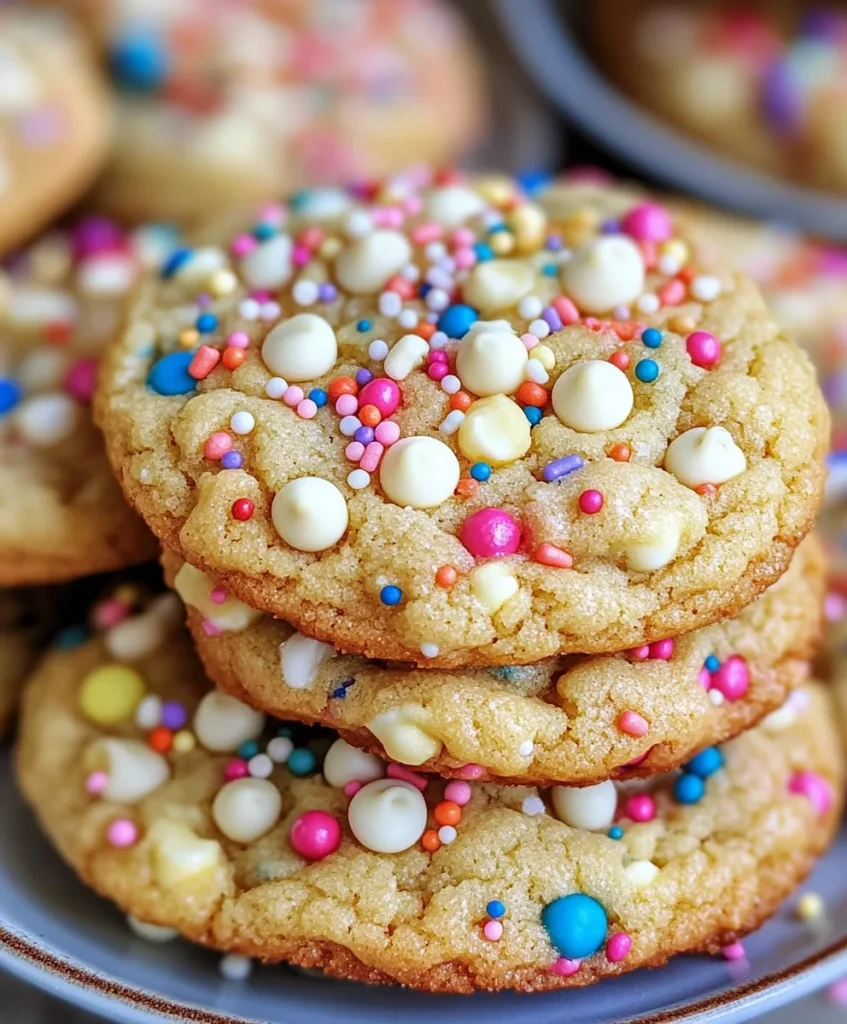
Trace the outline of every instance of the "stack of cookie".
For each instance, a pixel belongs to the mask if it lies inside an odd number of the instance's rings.
[[[120,905],[151,938],[178,933],[231,954],[324,969],[341,977],[447,991],[576,986],[693,950],[743,956],[738,940],[777,909],[827,846],[837,822],[844,767],[828,693],[807,679],[820,628],[823,566],[811,529],[821,499],[829,418],[808,359],[775,324],[755,285],[741,273],[704,271],[668,209],[595,186],[418,171],[348,189],[313,188],[224,226],[210,224],[137,288],[126,326],[102,364],[94,411],[123,491],[162,543],[166,577],[187,608],[189,642],[176,596],[122,595],[122,621],[46,658],[28,690],[18,759],[21,783],[51,838],[88,883]]]

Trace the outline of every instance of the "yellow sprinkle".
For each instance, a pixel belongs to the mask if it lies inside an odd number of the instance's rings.
[[[231,294],[237,287],[237,279],[235,275],[231,270],[225,269],[221,269],[212,274],[208,282],[208,288],[211,294],[216,297],[221,297]]]
[[[548,372],[553,369],[556,361],[553,351],[546,345],[541,344],[533,347],[530,354],[531,358],[537,359]]]
[[[689,260],[690,252],[688,245],[682,239],[670,239],[659,244],[659,252],[660,256],[668,256],[676,260],[682,266]]]
[[[501,207],[509,203],[514,195],[514,184],[508,176],[502,175],[491,175],[477,180],[474,184],[476,190],[484,199],[488,203],[494,206]]]
[[[186,349],[195,348],[199,341],[199,333],[195,328],[191,327],[192,328],[186,328],[179,333],[179,342],[182,347]]]
[[[320,256],[325,259],[330,259],[336,257],[340,252],[342,248],[342,244],[340,239],[334,236],[330,236],[323,241],[318,250]]]
[[[507,255],[513,251],[515,243],[514,237],[510,232],[504,231],[498,231],[490,237],[489,245],[494,253],[501,256]]]
[[[188,753],[194,750],[196,746],[196,739],[193,733],[188,730],[181,730],[174,735],[172,746],[174,751],[180,753]]]
[[[811,922],[819,919],[824,915],[825,907],[823,900],[819,895],[813,892],[809,892],[801,896],[797,904],[797,914],[800,919],[806,922]]]
[[[146,686],[142,677],[133,669],[120,665],[104,665],[93,670],[84,680],[80,688],[79,702],[82,712],[92,721],[100,725],[119,723],[131,719],[138,705],[145,695]]]

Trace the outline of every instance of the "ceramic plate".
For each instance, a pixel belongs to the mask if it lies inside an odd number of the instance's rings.
[[[739,965],[704,957],[677,957],[663,970],[641,971],[582,990],[530,996],[504,994],[467,997],[429,996],[396,988],[373,988],[310,976],[280,967],[257,968],[245,983],[225,982],[219,974],[217,956],[179,942],[155,946],[133,936],[121,915],[82,886],[49,847],[15,790],[8,749],[0,757],[0,965],[39,987],[120,1024],[148,1024],[159,1019],[186,1024],[311,1024],[328,1021],[356,1024],[430,1024],[435,1017],[478,1024],[660,1024],[742,1021],[825,985],[847,971],[847,830],[806,886],[822,895],[835,923],[813,935],[787,908],[747,943],[748,963]]]

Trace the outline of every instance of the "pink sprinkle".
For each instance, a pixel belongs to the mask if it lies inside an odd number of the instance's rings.
[[[788,788],[789,793],[805,796],[812,803],[819,815],[825,815],[833,806],[833,793],[831,785],[827,780],[817,773],[809,771],[795,773],[789,781]]]
[[[208,619],[207,619],[202,622],[202,627],[205,635],[211,638],[220,636],[222,632],[221,629]]]
[[[577,323],[580,318],[577,308],[571,299],[565,296],[560,296],[553,300],[552,305],[559,315],[564,325],[571,325]]]
[[[108,777],[106,773],[102,771],[96,771],[88,775],[85,781],[85,787],[87,792],[92,795],[99,795],[104,792],[108,784]]]
[[[402,205],[406,212],[411,216],[416,216],[422,211],[423,201],[420,195],[412,194],[403,200]]]
[[[453,257],[457,269],[461,270],[473,268],[477,261],[477,256],[475,252],[472,248],[464,247],[455,250]]]
[[[669,638],[655,642],[649,646],[649,657],[658,660],[670,660],[674,652],[674,640]]]
[[[193,357],[189,365],[188,372],[191,377],[198,380],[205,379],[212,371],[220,360],[222,354],[216,349],[207,345],[201,345]]]
[[[749,674],[746,662],[740,655],[733,655],[726,659],[712,675],[712,686],[720,691],[728,701],[735,701],[741,698],[747,693],[749,686]]]
[[[110,844],[117,848],[128,848],[136,843],[138,836],[138,831],[134,823],[128,819],[116,819],[108,825],[107,834],[107,838]]]
[[[313,400],[306,398],[299,402],[296,408],[296,412],[301,418],[308,419],[313,419],[317,413],[317,405]]]
[[[844,616],[847,609],[847,603],[842,595],[835,592],[831,592],[826,595],[824,603],[824,613],[825,617],[828,622],[836,622],[841,620]]]
[[[633,821],[642,823],[652,821],[655,817],[656,812],[655,803],[652,797],[648,794],[638,794],[629,798],[624,805],[624,815]]]
[[[311,260],[312,256],[310,250],[302,245],[298,244],[294,246],[292,259],[295,266],[302,267],[308,264]]]
[[[93,612],[93,622],[97,629],[107,629],[126,619],[129,615],[130,607],[126,604],[111,597],[98,603]]]
[[[686,338],[686,349],[694,365],[704,368],[709,368],[719,361],[721,353],[720,343],[715,336],[708,332],[702,331],[695,331]]]
[[[389,378],[383,377],[374,379],[364,386],[358,396],[359,406],[372,405],[376,407],[384,419],[390,416],[399,408],[401,400],[401,392],[396,382]]]
[[[252,235],[244,234],[236,237],[231,244],[231,250],[234,255],[239,258],[243,258],[255,249],[259,243]]]
[[[650,651],[649,645],[643,645],[636,648],[632,649],[631,654],[635,660],[645,660],[649,657]]]
[[[458,780],[451,780],[445,788],[445,799],[453,802],[460,806],[464,806],[470,801],[472,793],[472,788],[467,782]]]
[[[427,785],[427,781],[425,777],[413,772],[404,766],[392,763],[387,767],[387,776],[393,778],[410,783],[421,791],[425,790]]]
[[[262,205],[259,211],[259,221],[262,223],[268,223],[278,226],[282,224],[285,218],[285,207],[281,204],[276,202],[262,203]]]
[[[225,603],[227,599],[227,592],[224,588],[216,587],[210,591],[210,600],[215,604],[221,605]]]
[[[608,960],[613,963],[619,963],[626,959],[630,952],[632,947],[632,939],[626,932],[619,932],[611,936],[607,943],[606,954]]]
[[[622,733],[635,737],[643,737],[649,732],[649,724],[643,716],[632,710],[625,710],[620,715],[618,719],[618,727]]]
[[[363,783],[356,780],[352,780],[345,785],[343,792],[349,797],[353,796],[363,787]]]
[[[345,457],[352,462],[358,463],[365,451],[364,443],[353,441],[345,447]]]
[[[386,207],[382,208],[377,208],[371,211],[371,215],[374,223],[378,226],[393,228],[399,228],[403,226],[405,218],[402,210],[396,207]]]
[[[657,294],[661,304],[664,306],[670,306],[679,305],[685,298],[686,287],[683,281],[679,279],[672,279],[658,289]]]
[[[384,452],[384,446],[376,441],[372,441],[366,447],[360,463],[360,468],[368,472],[374,472],[377,468]]]
[[[223,773],[224,781],[229,782],[249,776],[249,769],[247,761],[239,758],[234,758],[227,762]]]
[[[485,769],[481,766],[474,763],[469,763],[457,769],[456,775],[459,779],[476,780],[485,775]]]
[[[827,998],[832,1002],[838,1005],[847,1006],[847,978],[844,978],[830,986],[827,990]]]
[[[263,304],[273,300],[273,293],[266,289],[255,289],[250,293],[250,297],[259,303]]]
[[[600,491],[593,489],[589,489],[582,492],[579,497],[578,502],[580,510],[585,514],[596,514],[602,509],[604,502],[604,496]]]
[[[237,331],[230,334],[227,339],[227,345],[233,347],[240,349],[247,349],[250,343],[250,339],[246,333],[242,331]]]
[[[436,222],[427,222],[417,226],[410,232],[411,241],[416,245],[425,245],[431,242],[436,241],[441,237],[442,231],[442,226]]]
[[[290,385],[285,391],[282,396],[284,404],[292,408],[298,406],[304,399],[304,394],[303,389],[295,385]]]
[[[459,227],[452,232],[452,241],[455,246],[459,248],[472,246],[476,242],[477,238],[476,234],[470,229],[466,227]]]
[[[400,428],[398,424],[392,421],[387,420],[383,420],[375,427],[375,439],[384,446],[388,447],[395,443],[400,438]]]
[[[552,973],[565,978],[572,976],[580,969],[580,962],[562,957],[555,961],[551,967]]]
[[[497,920],[488,920],[483,928],[483,934],[487,940],[496,942],[500,940],[503,934],[503,926],[501,922]]]
[[[489,507],[478,510],[467,517],[462,524],[459,535],[462,543],[472,555],[478,558],[501,557],[516,553],[520,545],[521,535],[521,527],[511,514],[503,509]]]
[[[520,339],[528,351],[530,351],[540,343],[540,339],[535,335],[527,332],[521,335]]]
[[[724,947],[721,951],[724,958],[729,961],[736,961],[743,960],[746,955],[744,947],[741,942],[737,942]]]
[[[428,364],[437,363],[437,362],[448,363],[447,353],[442,350],[437,349],[435,350],[430,350],[427,358]]]
[[[662,242],[670,238],[673,230],[671,217],[664,207],[656,203],[648,202],[634,206],[623,218],[621,225],[624,232],[639,241]]]
[[[349,394],[343,394],[336,400],[335,407],[336,413],[341,416],[353,415],[358,409],[359,404],[356,396]]]
[[[70,368],[65,378],[64,385],[66,391],[78,401],[85,403],[90,402],[96,385],[97,373],[97,361],[92,358],[82,358],[75,361]]]
[[[316,250],[323,242],[325,238],[325,231],[317,225],[313,225],[304,229],[299,236],[298,241],[310,250]]]
[[[233,441],[230,435],[224,432],[216,432],[209,437],[205,443],[204,448],[205,457],[211,460],[219,460],[233,448]]]
[[[449,374],[450,370],[446,362],[432,362],[428,368],[427,373],[430,378],[435,381],[440,381]]]
[[[698,672],[697,681],[703,689],[708,691],[711,686],[711,675],[708,669],[703,665]]]

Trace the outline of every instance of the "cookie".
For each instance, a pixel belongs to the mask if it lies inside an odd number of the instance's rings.
[[[847,154],[843,110],[847,92],[847,16],[835,6],[812,10],[799,2],[779,2],[757,11],[753,5],[734,3],[670,3],[659,0],[605,0],[594,7],[598,55],[607,73],[650,110],[725,155],[770,175],[837,192],[847,191]]]
[[[0,9],[0,255],[31,236],[85,192],[108,154],[108,115],[106,95],[93,58],[76,27],[58,12],[33,11],[32,4],[10,4]]]
[[[88,217],[69,229],[48,233],[0,268],[0,331],[4,343],[0,355],[0,492],[7,496],[0,506],[0,585],[66,580],[142,561],[155,555],[154,539],[125,502],[104,454],[102,438],[92,421],[89,407],[101,347],[119,325],[126,297],[146,265],[154,263],[171,244],[170,232],[150,227],[127,235],[110,221]]]
[[[205,0],[179,0],[140,7],[120,0],[68,0],[68,5],[86,14],[102,47],[115,90],[115,144],[109,169],[97,193],[97,204],[123,218],[195,220],[229,207],[258,202],[280,190],[351,180],[363,181],[421,160],[442,164],[470,150],[485,130],[486,106],[481,70],[469,36],[455,14],[439,0],[368,0],[351,4],[334,0],[270,4],[260,0],[209,5]]]
[[[677,767],[702,748],[724,742],[782,704],[791,688],[803,682],[819,636],[824,582],[823,557],[816,540],[810,536],[800,546],[786,575],[735,619],[622,655],[552,659],[532,666],[460,671],[415,670],[344,655],[295,631],[283,621],[257,613],[219,591],[204,574],[166,553],[166,574],[188,606],[188,624],[207,673],[225,692],[277,717],[321,724],[339,732],[348,743],[406,765],[456,778],[544,784],[557,782],[585,784],[650,775]]]
[[[389,179],[366,201],[359,191],[314,190],[270,209],[246,231],[229,230],[214,243],[183,250],[137,296],[126,330],[105,359],[96,413],[125,492],[163,542],[244,602],[292,622],[300,631],[351,652],[434,667],[520,665],[560,653],[616,651],[674,636],[736,613],[782,573],[819,507],[829,419],[807,357],[778,331],[752,281],[738,274],[701,273],[664,207],[643,202],[610,219],[615,193],[549,185],[530,200],[511,179],[414,175]]]
[[[836,828],[844,769],[829,696],[817,686],[802,690],[761,728],[697,756],[682,773],[657,777],[646,784],[550,790],[427,780],[345,745],[283,727],[264,731],[264,716],[207,688],[188,640],[172,629],[176,598],[165,596],[142,615],[81,646],[47,655],[25,693],[17,761],[20,782],[50,839],[86,882],[137,920],[178,930],[193,941],[268,961],[284,960],[354,980],[397,983],[439,991],[511,988],[527,991],[581,985],[645,965],[657,965],[681,951],[717,952],[763,922],[804,877]]]

